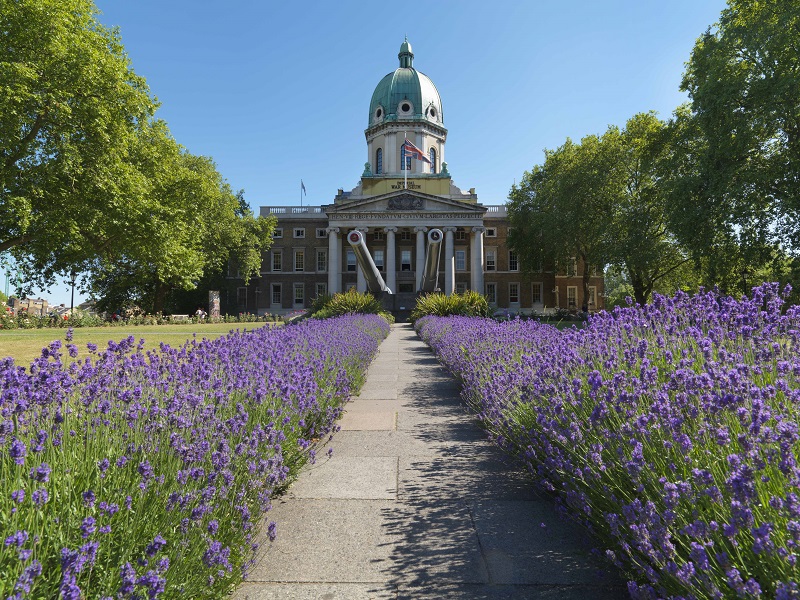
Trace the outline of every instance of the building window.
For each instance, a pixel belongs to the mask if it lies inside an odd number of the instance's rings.
[[[400,240],[403,241],[410,241],[411,239],[411,234],[410,230],[406,229],[402,229],[400,233]]]
[[[458,241],[465,241],[467,238],[466,232],[464,228],[460,227],[456,229],[455,234],[455,240]]]
[[[509,251],[509,271],[519,271],[518,257],[517,253],[513,251]]]
[[[282,250],[273,250],[272,255],[272,272],[278,272],[282,271]]]
[[[382,174],[382,162],[383,164],[382,148],[378,148],[376,151],[376,167],[375,174]]]
[[[485,233],[485,237],[497,237],[497,232],[496,228],[486,228]]]
[[[588,307],[591,311],[597,308],[596,303],[597,294],[596,290],[596,286],[588,286]]]
[[[316,254],[317,261],[316,270],[319,272],[326,272],[327,270],[328,255],[326,249],[317,249],[317,256]]]
[[[577,260],[574,256],[570,260],[568,267],[568,275],[571,276],[577,276]]]
[[[348,272],[356,272],[357,268],[356,258],[355,253],[352,249],[347,249],[346,254],[346,268]]]
[[[497,304],[497,284],[492,282],[493,283],[486,283],[486,297],[489,304]]]
[[[246,309],[247,301],[247,287],[238,287],[237,290],[237,304],[239,309]]]
[[[398,284],[398,292],[401,293],[413,293],[414,289],[413,288],[413,284],[408,282],[401,282],[399,283]]]
[[[378,271],[384,272],[384,250],[380,249],[376,249],[374,252],[373,260],[378,270]]]
[[[457,271],[466,271],[466,250],[455,250],[455,267]]]
[[[457,282],[456,285],[456,293],[460,294],[464,294],[466,292],[467,288],[467,284],[463,282]]]
[[[271,286],[271,304],[274,306],[280,306],[282,302],[282,289],[280,283],[272,283]]]
[[[487,249],[485,252],[485,271],[496,271],[496,251],[493,249]]]
[[[294,228],[293,233],[293,237],[297,239],[301,239],[305,238],[305,228]]]
[[[573,308],[577,308],[577,286],[567,286],[567,307],[572,309]]]
[[[294,272],[300,272],[304,271],[304,250],[294,250]]]
[[[532,285],[532,303],[535,305],[542,303],[542,282],[534,282]]]
[[[383,241],[385,238],[385,234],[383,231],[377,230],[373,232],[373,240],[376,241]]]
[[[509,304],[519,304],[520,300],[519,295],[519,283],[509,283]]]
[[[327,283],[322,282],[324,283],[316,283],[316,297],[322,297],[326,295],[327,293]]]
[[[411,250],[402,249],[401,252],[401,271],[411,271]]]
[[[293,287],[294,287],[294,305],[302,307],[305,301],[304,294],[304,283],[295,283]]]
[[[282,239],[283,237],[283,229],[281,228],[275,228],[273,232],[273,239]]]
[[[322,238],[326,238],[328,237],[328,233],[326,228],[316,228],[316,237],[321,239]]]
[[[432,146],[429,151],[430,168],[430,172],[435,174],[437,172],[436,167],[437,163],[436,156],[436,149]]]

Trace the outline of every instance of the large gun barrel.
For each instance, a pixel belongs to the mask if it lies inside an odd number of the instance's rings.
[[[383,293],[392,294],[393,292],[386,286],[385,282],[373,260],[366,245],[363,233],[355,229],[348,234],[348,240],[354,251],[357,260],[361,269],[365,276],[367,284],[368,290],[375,295]]]
[[[441,230],[435,228],[428,231],[428,243],[426,252],[425,263],[419,291],[426,292],[432,292],[436,289],[437,279],[443,234]]]

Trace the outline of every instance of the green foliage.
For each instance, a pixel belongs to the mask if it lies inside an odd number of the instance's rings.
[[[629,119],[624,130],[612,126],[601,136],[587,136],[578,144],[568,140],[556,150],[546,151],[545,163],[524,174],[520,184],[513,187],[510,194],[509,215],[513,228],[508,242],[519,253],[523,266],[529,270],[537,270],[541,264],[552,264],[561,271],[575,257],[581,258],[585,299],[592,265],[612,264],[623,270],[637,302],[644,303],[661,282],[679,271],[686,272],[689,256],[679,245],[667,226],[667,193],[659,183],[663,178],[670,150],[666,126],[653,113],[640,113]]]
[[[411,313],[410,320],[412,324],[422,317],[430,315],[439,316],[450,316],[448,315],[483,317],[489,317],[492,313],[486,297],[474,291],[470,290],[462,294],[455,293],[449,296],[442,293],[430,293],[419,297],[414,308]]]
[[[705,285],[717,284],[726,291],[747,291],[746,284],[757,270],[778,273],[785,251],[798,251],[800,206],[800,86],[800,43],[800,4],[783,0],[756,2],[730,0],[717,25],[699,38],[694,47],[680,88],[689,94],[692,104],[678,109],[672,126],[675,131],[676,154],[668,182],[671,189],[671,220],[674,231],[690,249],[702,271]]]
[[[395,321],[393,315],[383,309],[381,302],[370,293],[366,292],[362,294],[352,288],[344,293],[338,293],[332,296],[324,295],[317,298],[312,302],[311,317],[319,319],[324,319],[353,313],[364,314],[379,314],[391,324]]]
[[[28,270],[26,279],[44,282],[103,251],[120,239],[115,236],[125,231],[130,215],[146,208],[138,205],[143,181],[127,157],[140,125],[149,121],[156,107],[144,80],[133,72],[116,31],[107,29],[96,18],[97,10],[91,0],[22,0],[0,4],[0,198],[0,251],[10,249]]]
[[[259,270],[262,252],[270,246],[274,218],[255,218],[240,193],[236,196],[209,158],[191,155],[173,139],[164,121],[152,119],[156,106],[144,80],[133,72],[117,31],[104,28],[96,19],[97,10],[91,0],[22,0],[0,4],[0,171],[0,252],[9,248],[28,287],[50,287],[59,273],[84,272],[89,289],[110,309],[132,301],[155,313],[164,310],[171,290],[194,288],[207,273],[224,270],[232,259],[245,281]]]

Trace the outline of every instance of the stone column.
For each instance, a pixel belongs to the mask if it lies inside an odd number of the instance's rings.
[[[393,294],[397,294],[396,283],[396,258],[395,235],[399,228],[395,227],[386,227],[384,230],[386,234],[386,253],[385,257],[386,279],[386,284]]]
[[[483,242],[483,235],[485,231],[485,227],[472,227],[472,234],[471,257],[471,289],[481,294],[485,294],[484,285],[484,265]]]
[[[444,227],[443,230],[445,234],[445,274],[444,291],[447,296],[452,295],[455,289],[454,246],[454,233],[457,227]]]
[[[367,284],[365,275],[361,267],[357,261],[357,292],[363,293],[367,291]],[[362,232],[366,238],[368,232],[368,228],[364,228],[358,227],[357,230]]]
[[[338,236],[340,228],[331,227],[327,229],[329,243],[328,254],[328,293],[331,295],[340,292],[341,280],[340,267],[341,269],[341,248]]]
[[[421,282],[425,263],[425,234],[427,231],[427,227],[415,227],[414,230],[416,233],[416,258],[415,262],[416,270],[415,269],[416,290],[419,291],[421,286]]]

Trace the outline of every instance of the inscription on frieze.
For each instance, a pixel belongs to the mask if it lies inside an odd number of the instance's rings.
[[[411,196],[405,195],[388,199],[388,209],[393,210],[418,210],[423,209],[423,199]]]

